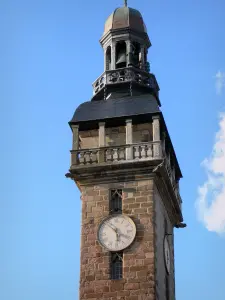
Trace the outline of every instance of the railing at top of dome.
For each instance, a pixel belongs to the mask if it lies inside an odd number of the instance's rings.
[[[104,85],[116,84],[126,82],[134,82],[139,84],[153,89],[157,92],[158,92],[158,85],[155,78],[153,74],[148,73],[140,69],[138,69],[134,67],[126,67],[128,68],[123,68],[114,70],[110,70],[106,71],[92,84],[93,88],[93,92],[94,96],[96,94],[106,86]]]

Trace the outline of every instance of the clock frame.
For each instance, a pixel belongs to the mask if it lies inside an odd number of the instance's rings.
[[[165,235],[164,240],[164,255],[165,267],[168,274],[170,274],[171,264],[171,257],[170,244],[168,239],[168,235]]]
[[[98,240],[101,246],[107,250],[111,252],[115,252],[122,251],[130,246],[133,242],[136,236],[136,226],[133,220],[129,216],[122,214],[110,215],[103,219],[99,225],[97,234]]]

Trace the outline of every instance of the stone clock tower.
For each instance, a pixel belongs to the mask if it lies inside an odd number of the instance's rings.
[[[106,21],[103,35],[100,41],[104,52],[104,72],[93,84],[93,96],[91,100],[83,103],[76,110],[69,124],[73,134],[73,143],[71,153],[71,164],[69,172],[66,176],[74,180],[81,193],[82,211],[80,260],[80,299],[97,300],[101,299],[140,300],[175,300],[174,253],[174,227],[184,227],[181,206],[182,202],[179,191],[179,181],[182,176],[171,140],[160,108],[159,87],[155,77],[151,72],[147,57],[148,50],[151,45],[140,11],[127,7],[126,0],[124,7],[117,8]]]

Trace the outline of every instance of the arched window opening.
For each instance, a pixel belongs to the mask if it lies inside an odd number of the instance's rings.
[[[116,46],[116,69],[121,68],[127,67],[126,66],[127,62],[126,53],[126,44],[123,40],[122,42],[118,42]]]
[[[111,47],[109,46],[106,51],[106,71],[109,70],[111,70]]]

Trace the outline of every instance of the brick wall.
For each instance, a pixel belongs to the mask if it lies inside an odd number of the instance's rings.
[[[154,272],[155,268],[154,261],[154,228],[153,215],[154,211],[153,206],[153,183],[150,179],[145,181],[138,181],[125,183],[111,184],[104,184],[97,186],[81,186],[82,196],[82,219],[81,242],[81,261],[80,284],[80,299],[87,299],[92,300],[103,299],[114,300],[112,299],[129,300],[155,300],[155,281]],[[124,251],[123,276],[123,280],[109,280],[109,253],[100,246],[97,240],[97,230],[101,220],[109,214],[109,188],[121,188],[124,190],[123,197],[123,213],[128,215],[135,221],[137,228],[137,236],[131,247]]]

